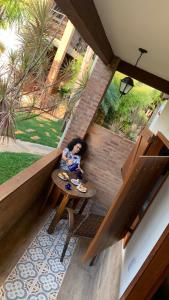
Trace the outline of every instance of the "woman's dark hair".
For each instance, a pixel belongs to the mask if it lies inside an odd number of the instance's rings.
[[[82,156],[86,151],[87,149],[87,143],[83,140],[80,138],[75,138],[71,140],[71,141],[67,146],[67,147],[71,152],[76,144],[81,144],[82,147],[78,153],[78,155]]]

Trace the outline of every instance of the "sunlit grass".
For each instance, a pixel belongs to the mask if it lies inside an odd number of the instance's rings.
[[[25,153],[17,153],[4,152],[0,153],[0,184],[4,183],[6,181],[24,169],[31,165],[36,161],[40,159],[42,157],[39,155],[37,155]]]
[[[62,122],[62,120],[55,121],[53,120],[47,120],[39,117],[35,117],[28,119],[24,120],[22,115],[22,118],[19,114],[17,118],[16,129],[16,138],[24,141],[28,141],[34,143],[36,143],[52,147],[57,147],[61,134]]]

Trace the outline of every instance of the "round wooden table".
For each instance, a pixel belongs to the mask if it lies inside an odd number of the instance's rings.
[[[49,191],[48,196],[49,198],[49,195],[52,191],[55,185],[56,187],[57,185],[58,190],[64,194],[62,195],[64,195],[59,207],[57,208],[56,213],[48,229],[48,233],[50,234],[54,232],[55,227],[61,218],[63,214],[65,208],[69,200],[69,199],[73,198],[86,199],[92,198],[96,193],[96,191],[93,185],[89,182],[84,183],[84,187],[85,185],[87,188],[87,192],[85,193],[83,193],[77,190],[77,187],[72,184],[70,180],[73,178],[75,178],[75,175],[74,174],[70,172],[65,172],[69,175],[70,179],[69,181],[65,181],[61,179],[58,177],[58,173],[60,173],[63,171],[59,169],[53,171],[51,176],[52,178],[52,184]],[[72,190],[67,190],[65,187],[65,185],[69,182],[71,185]],[[84,208],[82,204],[81,213]]]

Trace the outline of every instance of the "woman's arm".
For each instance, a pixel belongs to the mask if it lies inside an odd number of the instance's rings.
[[[62,154],[62,160],[63,160],[67,162],[69,160],[63,152]]]
[[[82,171],[80,172],[83,173],[84,172],[81,167],[81,157],[79,157],[78,166],[78,170]]]
[[[67,165],[70,165],[74,162],[72,160],[67,157],[67,154],[69,150],[66,148],[63,150],[62,156],[62,160],[64,160],[65,161]]]
[[[84,173],[84,172],[81,167],[79,163],[78,167],[78,171],[79,170],[82,172],[80,173]]]

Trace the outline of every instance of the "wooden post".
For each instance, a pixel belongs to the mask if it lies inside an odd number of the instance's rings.
[[[48,85],[52,85],[57,79],[58,74],[64,59],[66,54],[72,38],[75,31],[75,27],[73,25],[69,20],[68,22],[58,48],[55,56],[50,70],[47,78],[46,83]],[[52,86],[48,88],[47,94],[51,94],[53,90],[53,86]]]

